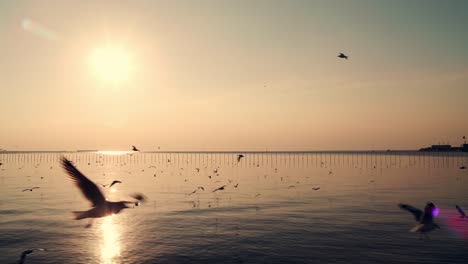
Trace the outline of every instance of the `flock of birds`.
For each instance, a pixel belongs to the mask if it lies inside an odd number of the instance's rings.
[[[92,226],[93,219],[120,213],[123,209],[132,208],[128,205],[139,206],[141,202],[145,202],[147,199],[145,195],[138,193],[128,195],[134,200],[125,200],[114,202],[107,200],[97,185],[88,178],[76,168],[73,162],[62,156],[60,162],[62,167],[70,179],[84,196],[91,204],[91,209],[84,211],[73,211],[76,220],[89,219],[89,223],[84,227],[88,228]],[[438,215],[438,209],[433,202],[428,202],[422,210],[407,204],[397,204],[400,209],[407,211],[413,215],[416,222],[415,226],[409,232],[415,232],[429,239],[428,233],[432,231],[440,228],[440,226],[434,222],[434,217]],[[22,252],[18,263],[24,263],[27,255],[31,254],[37,251],[47,251],[46,249],[40,248],[34,248]],[[100,184],[101,186],[110,188],[116,184],[121,184],[122,182],[118,180],[114,180],[108,184]],[[468,218],[463,210],[460,206],[456,205],[455,207],[461,218]],[[186,195],[192,195],[200,191],[205,191],[204,186],[200,186]],[[212,190],[213,193],[219,191],[225,190],[228,185],[226,184]],[[242,153],[237,156],[237,162],[240,162],[245,157]],[[22,192],[35,190],[41,187],[35,187],[23,189]],[[132,151],[140,151],[137,147],[132,146]],[[315,187],[311,189],[315,191],[322,189],[319,187]],[[465,170],[466,166],[462,166],[458,169]],[[218,169],[215,169],[213,172],[218,175]],[[196,168],[196,172],[200,172],[200,168]],[[240,183],[237,183],[234,188],[238,187]],[[287,188],[296,188],[292,185]],[[257,197],[261,195],[259,193],[254,196]],[[339,53],[342,55],[347,59],[346,55]],[[331,170],[328,174],[332,174]],[[229,183],[233,182],[229,179]]]

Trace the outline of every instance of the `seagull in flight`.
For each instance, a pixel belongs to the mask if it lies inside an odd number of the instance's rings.
[[[244,156],[243,154],[239,154],[237,157],[237,160],[239,163]]]
[[[460,218],[467,218],[465,212],[457,205],[455,206],[460,215]]]
[[[25,262],[26,256],[33,253],[33,252],[38,251],[47,251],[46,249],[40,248],[34,248],[36,249],[31,249],[23,251],[21,254],[20,259],[17,263],[20,264],[24,264]]]
[[[125,208],[129,208],[126,204],[132,204],[137,202],[130,201],[126,201],[112,202],[106,200],[103,194],[97,185],[90,180],[75,167],[72,162],[62,156],[61,163],[63,168],[66,172],[70,178],[80,190],[87,200],[91,201],[92,208],[86,211],[74,211],[75,220],[79,220],[87,218],[91,218],[90,223],[85,227],[90,227],[93,219],[107,216],[112,214],[116,214]],[[133,197],[138,200],[144,200],[144,196],[140,194]]]
[[[321,187],[318,187],[314,188],[311,189],[315,190],[319,190],[320,188]]]
[[[215,192],[219,190],[224,190],[227,185],[224,185],[212,191],[213,192]]]
[[[132,151],[138,151],[139,153],[140,150],[134,146],[132,144]]]
[[[204,191],[205,190],[204,187],[197,187],[197,189],[196,189],[187,195],[191,195],[195,193],[199,190],[200,190],[200,189]]]
[[[342,53],[338,53],[340,54],[336,57],[342,58],[348,60],[348,56]]]
[[[31,192],[35,189],[39,189],[41,187],[33,187],[31,188],[23,189],[22,192],[28,191],[32,191]]]
[[[114,185],[118,183],[123,183],[121,181],[115,180],[109,185],[109,189],[110,188]],[[104,184],[101,186],[105,187],[108,185]]]
[[[432,202],[428,202],[425,207],[423,211],[410,205],[404,204],[399,204],[400,209],[405,210],[413,214],[414,218],[418,223],[409,231],[412,232],[419,232],[420,234],[424,234],[429,239],[427,233],[436,229],[440,229],[440,226],[433,222],[433,218],[437,215],[438,211],[436,207]]]

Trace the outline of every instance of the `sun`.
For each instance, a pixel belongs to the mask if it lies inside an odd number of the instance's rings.
[[[115,46],[105,46],[107,47],[98,48],[94,50],[91,54],[89,61],[90,66],[94,74],[100,79],[104,81],[112,82],[116,83],[128,80],[130,76],[133,69],[132,61],[129,52],[125,49],[121,47]]]

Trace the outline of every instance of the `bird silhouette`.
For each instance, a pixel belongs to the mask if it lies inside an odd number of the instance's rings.
[[[457,205],[455,206],[460,215],[460,218],[466,218],[466,215],[464,211]]]
[[[35,189],[39,189],[41,187],[33,187],[31,188],[23,189],[22,192],[28,191],[32,191],[31,192]]]
[[[320,188],[321,187],[318,187],[314,188],[311,189],[315,190],[319,190]]]
[[[187,195],[191,195],[195,193],[199,190],[200,190],[200,189],[204,191],[205,190],[204,187],[197,187],[197,189],[196,189]]]
[[[464,170],[466,169],[466,166],[463,166],[459,167],[459,169]]]
[[[40,248],[36,248],[34,249],[30,249],[26,250],[21,253],[20,258],[17,263],[20,264],[24,264],[25,262],[26,256],[33,253],[33,252],[38,251],[47,251],[46,249]]]
[[[134,146],[132,144],[132,151],[138,151],[139,153],[140,150]]]
[[[243,154],[239,154],[237,157],[237,160],[239,163],[244,156]]]
[[[240,185],[237,183],[237,184],[233,186],[236,188]]]
[[[338,53],[340,54],[336,57],[342,58],[348,60],[348,56],[342,53]]]
[[[127,205],[128,204],[136,203],[132,201],[125,201],[113,202],[107,201],[97,185],[90,180],[75,167],[72,162],[62,156],[61,163],[63,168],[69,176],[70,178],[80,190],[86,199],[90,201],[92,205],[92,208],[86,211],[74,211],[73,213],[75,216],[75,220],[79,220],[87,218],[91,218],[91,219],[103,217],[113,214],[118,214],[122,209],[129,208]],[[133,198],[138,200],[142,200],[145,198],[141,195]],[[87,227],[91,227],[91,222],[87,226]]]
[[[115,180],[110,184],[109,188],[118,183],[123,183],[121,181]]]
[[[224,186],[219,187],[212,191],[213,192],[219,191],[220,190],[224,190],[227,185],[222,185]]]
[[[423,211],[410,205],[404,204],[400,204],[398,205],[400,209],[405,210],[413,214],[414,218],[418,223],[409,231],[412,232],[418,232],[426,236],[426,238],[429,238],[427,233],[432,231],[436,229],[440,229],[440,226],[434,223],[433,219],[436,214],[438,210],[432,202],[428,202],[425,207]]]

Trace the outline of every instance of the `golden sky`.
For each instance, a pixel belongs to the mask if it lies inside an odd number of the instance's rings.
[[[0,108],[2,115],[0,130],[0,149],[19,150],[129,149],[132,144],[145,150],[204,150],[317,150],[360,149],[413,149],[440,142],[460,145],[462,135],[468,134],[468,88],[468,36],[466,32],[468,3],[464,1],[169,1],[11,1],[0,1]],[[349,61],[337,58],[339,51],[349,55]]]

